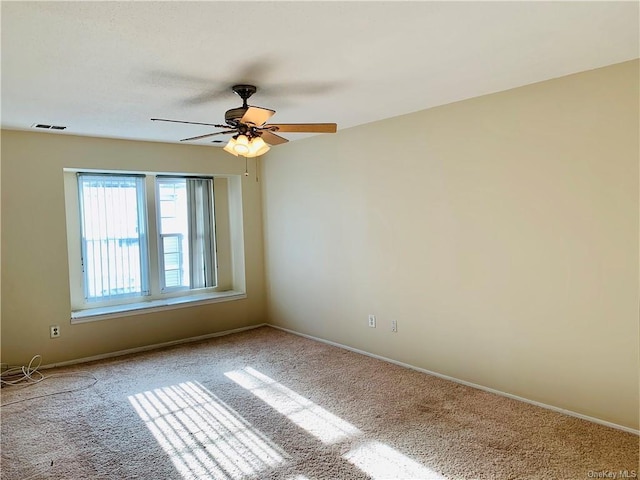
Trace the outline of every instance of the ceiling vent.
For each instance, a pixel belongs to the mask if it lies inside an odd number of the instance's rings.
[[[54,130],[63,130],[67,128],[66,126],[61,126],[44,124],[36,123],[30,126],[33,128],[43,129]]]

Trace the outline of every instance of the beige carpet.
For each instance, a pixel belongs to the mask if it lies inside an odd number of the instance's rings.
[[[290,480],[325,479],[589,479],[607,473],[632,475],[638,468],[639,437],[481,391],[273,329],[265,327],[211,340],[62,369],[56,373],[90,372],[99,380],[94,386],[78,391],[2,406],[1,479],[282,479]],[[27,389],[2,388],[2,403],[92,384],[89,378],[57,377]]]

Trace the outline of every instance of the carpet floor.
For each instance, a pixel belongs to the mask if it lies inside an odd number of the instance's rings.
[[[331,479],[574,479],[604,478],[634,478],[638,470],[639,437],[634,435],[465,386],[268,327],[263,327],[214,339],[43,372],[54,377],[28,388],[2,388],[1,473],[2,480],[51,479],[271,479],[294,480]],[[87,386],[80,391],[41,396]],[[96,378],[73,376],[82,372]]]

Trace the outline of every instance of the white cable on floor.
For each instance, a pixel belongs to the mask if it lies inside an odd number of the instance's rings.
[[[0,374],[0,384],[5,385],[16,385],[22,382],[37,383],[44,379],[44,375],[38,371],[42,360],[40,355],[35,355],[31,360],[27,366],[18,366],[12,367],[8,366],[8,368]],[[5,378],[12,378],[17,377],[15,380],[5,380]],[[37,360],[37,365],[33,365]],[[38,377],[34,378],[37,373]]]
[[[73,392],[89,388],[96,384],[98,380],[94,375],[73,373],[65,374],[64,373],[58,374],[45,375],[38,370],[42,360],[40,355],[35,355],[31,360],[27,366],[7,366],[7,369],[1,372],[0,377],[0,383],[3,387],[16,386],[29,387],[49,378],[60,377],[72,377],[89,378],[93,380],[91,384],[77,388],[60,391],[17,400],[1,404],[0,407],[4,407],[10,405],[44,397]]]

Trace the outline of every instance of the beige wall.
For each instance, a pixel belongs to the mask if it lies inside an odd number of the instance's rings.
[[[481,385],[636,429],[639,425],[638,227],[639,183],[638,61],[634,61],[486,96],[284,145],[262,162],[268,314],[272,323]],[[366,328],[367,314],[377,314],[378,328]],[[390,333],[391,319],[398,321],[398,333]]]
[[[224,174],[243,174],[245,163],[215,148],[80,137],[58,134],[4,131],[1,138],[2,198],[2,362],[23,365],[38,353],[47,364],[212,333],[264,322],[265,303],[260,186],[253,177],[242,177],[247,299],[71,325],[63,176],[63,168],[91,168],[147,171]],[[52,323],[61,325],[61,338],[49,339],[49,327]]]
[[[638,128],[638,61],[609,67],[280,146],[265,157],[262,182],[243,178],[244,225],[248,299],[75,325],[69,323],[69,289],[62,168],[96,168],[241,174],[245,165],[214,148],[76,137],[41,133],[2,131],[1,159],[2,215],[2,362],[24,364],[36,353],[51,363],[211,333],[264,322],[266,292],[269,317],[273,323],[478,384],[637,429],[639,355],[638,298]],[[264,189],[265,263],[263,257],[260,187]],[[61,324],[62,337],[49,340],[49,324]],[[378,329],[365,327],[368,313],[377,314]],[[390,320],[398,320],[399,333],[390,333]],[[263,266],[266,262],[268,282],[265,288]]]

